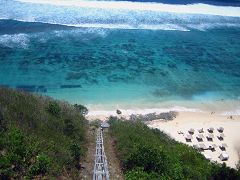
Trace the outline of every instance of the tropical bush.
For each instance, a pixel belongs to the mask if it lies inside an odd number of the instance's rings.
[[[47,108],[48,112],[54,116],[59,117],[60,115],[61,109],[59,105],[55,102],[50,102]]]

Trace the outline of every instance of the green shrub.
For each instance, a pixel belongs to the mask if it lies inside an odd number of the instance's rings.
[[[145,169],[141,167],[137,167],[139,168],[136,168],[127,172],[125,178],[126,176],[126,180],[158,180],[159,178],[157,174],[152,173],[148,173],[143,170]]]
[[[143,167],[145,172],[156,172],[160,174],[165,173],[166,169],[168,168],[167,165],[168,163],[166,162],[170,160],[167,159],[167,153],[163,151],[161,147],[155,147],[150,145],[144,144],[139,144],[136,148],[135,150],[129,157],[125,163],[127,169],[132,169],[136,167]]]
[[[80,159],[82,151],[79,145],[77,144],[72,144],[70,147],[71,156],[72,156],[75,166],[77,169],[80,169],[80,165],[79,162],[80,164]]]
[[[14,171],[12,169],[10,160],[7,158],[8,157],[0,154],[0,179],[10,179],[8,178],[13,177],[14,173]]]
[[[65,119],[64,122],[64,129],[63,130],[65,135],[70,136],[72,136],[74,134],[75,128],[72,120],[70,119]]]
[[[59,105],[55,102],[50,102],[48,106],[47,111],[51,114],[56,117],[59,117],[60,115],[61,109]]]
[[[215,180],[239,180],[240,178],[240,174],[234,169],[229,167],[228,168],[224,162],[222,166],[216,166],[215,170],[214,168],[212,174],[212,178]]]
[[[29,174],[27,174],[31,177],[38,175],[44,175],[49,171],[50,167],[50,159],[46,154],[42,153],[40,154],[36,157],[36,161],[31,167],[29,171]]]
[[[1,138],[0,138],[2,142],[2,150],[3,148],[4,152],[2,155],[0,152],[0,177],[13,177],[17,178],[17,177],[21,176],[21,172],[26,171],[27,167],[28,169],[28,164],[31,157],[28,153],[29,150],[29,146],[27,144],[26,139],[24,135],[20,130],[16,128],[13,128],[8,131],[8,133],[2,134]]]

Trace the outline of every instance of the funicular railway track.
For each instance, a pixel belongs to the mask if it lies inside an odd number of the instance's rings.
[[[93,175],[93,180],[109,180],[109,173],[108,168],[107,161],[104,149],[103,140],[103,134],[101,129],[97,129],[96,142],[95,160]]]

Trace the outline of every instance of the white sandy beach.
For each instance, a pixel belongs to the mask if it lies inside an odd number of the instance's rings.
[[[210,113],[196,112],[180,112],[176,119],[169,121],[156,120],[149,123],[148,126],[153,128],[157,128],[163,131],[176,140],[180,142],[185,143],[191,146],[203,143],[207,146],[213,144],[220,145],[225,142],[227,145],[226,151],[222,151],[218,146],[214,152],[210,150],[204,150],[203,154],[211,156],[213,161],[217,161],[217,162],[221,163],[219,156],[222,152],[226,152],[229,156],[229,159],[225,163],[229,166],[235,168],[239,160],[240,144],[240,116],[232,116],[232,120],[228,115],[221,115],[209,112]],[[208,134],[207,130],[209,127],[213,127],[215,129],[213,133],[214,137],[212,143],[206,139],[206,135]],[[193,137],[192,142],[186,142],[185,137],[186,134],[189,134],[188,131],[192,127],[195,131]],[[203,134],[204,136],[203,142],[198,142],[195,135],[199,134],[197,130],[201,128],[205,129]],[[224,131],[225,137],[221,142],[217,137],[220,133],[216,129],[220,127],[224,127]],[[178,134],[178,131],[181,131],[185,134]]]
[[[121,1],[115,2],[117,1],[93,1],[71,0],[54,0],[50,1],[46,0],[19,0],[17,1],[28,3],[49,4],[54,5],[71,6],[75,6],[87,8],[115,9],[130,10],[152,11],[170,12],[174,13],[195,14],[217,15],[224,16],[230,16],[239,17],[240,15],[239,11],[239,7],[230,7],[232,6],[227,7],[227,11],[226,12],[226,7],[222,6],[217,6],[198,3],[199,4],[180,5],[164,4],[160,3],[146,2],[137,2]]]

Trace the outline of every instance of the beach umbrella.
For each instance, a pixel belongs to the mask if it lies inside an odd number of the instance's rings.
[[[225,136],[226,135],[222,133],[218,135],[218,138],[221,140],[223,140]]]
[[[199,139],[203,139],[204,138],[203,134],[198,134],[197,137]]]
[[[208,131],[211,133],[215,130],[213,129],[215,128],[211,127],[207,129],[209,130]]]
[[[203,134],[198,134],[196,137],[198,141],[202,141],[204,137]]]
[[[198,130],[199,133],[203,133],[204,132],[203,128],[199,129]]]
[[[220,146],[223,147],[225,148],[228,147],[226,143],[224,143]]]
[[[195,130],[192,128],[191,128],[187,131],[191,134],[193,134]]]
[[[219,127],[217,130],[220,132],[223,132],[224,130],[224,128],[223,127]]]
[[[219,157],[221,161],[225,161],[229,159],[229,155],[226,153],[221,153]]]
[[[214,150],[218,147],[217,146],[216,144],[211,144],[213,145],[209,145],[209,149]]]
[[[223,137],[225,137],[225,135],[226,134],[222,133],[218,136]]]
[[[191,141],[192,139],[192,135],[188,134],[185,136],[186,141]]]
[[[208,140],[212,140],[214,137],[214,135],[213,134],[209,134],[206,136]]]
[[[219,146],[222,151],[223,149],[223,151],[228,147],[226,143],[223,143],[223,144]]]
[[[188,134],[184,137],[187,139],[192,139],[192,135]]]

